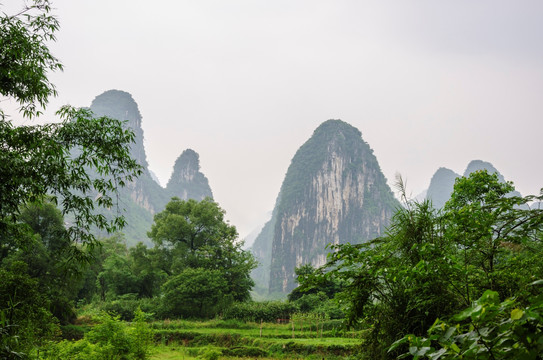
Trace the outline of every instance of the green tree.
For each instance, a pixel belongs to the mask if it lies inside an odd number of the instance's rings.
[[[455,269],[455,277],[459,285],[458,292],[461,296],[464,306],[470,306],[473,300],[481,296],[485,289],[498,291],[501,298],[517,296],[526,283],[541,277],[542,266],[525,266],[533,254],[541,255],[541,243],[538,237],[541,233],[543,218],[543,212],[538,209],[530,210],[528,204],[538,198],[534,196],[523,197],[510,195],[514,190],[513,184],[500,182],[496,174],[489,174],[485,171],[476,171],[467,178],[458,178],[455,183],[454,190],[444,209],[444,221],[446,225],[445,238],[455,247],[458,265]]]
[[[305,295],[324,293],[328,299],[332,299],[338,293],[343,289],[342,283],[339,279],[321,276],[322,274],[322,269],[318,269],[310,264],[306,264],[295,268],[296,280],[299,286],[292,291],[288,296],[288,301],[295,301],[301,298]]]
[[[129,256],[131,259],[133,271],[137,278],[138,286],[138,296],[141,298],[152,298],[160,293],[160,287],[165,280],[166,274],[154,265],[153,256],[156,250],[147,248],[144,244],[140,242],[136,246],[129,249]]]
[[[141,167],[129,155],[130,145],[134,140],[134,134],[119,121],[105,117],[95,118],[89,110],[65,106],[57,112],[61,122],[51,124],[15,126],[8,115],[0,108],[0,262],[32,248],[38,252],[55,251],[49,241],[56,235],[44,229],[57,229],[53,226],[21,222],[21,212],[26,204],[43,202],[48,198],[72,219],[63,238],[80,245],[70,247],[70,258],[75,261],[89,260],[89,255],[85,250],[98,244],[90,229],[96,228],[111,232],[125,225],[122,216],[109,220],[95,212],[95,207],[109,208],[115,206],[118,187],[123,186],[141,173]],[[55,33],[60,25],[52,13],[49,0],[35,0],[15,15],[0,14],[0,95],[18,102],[23,117],[32,118],[38,117],[47,104],[50,96],[56,95],[55,86],[48,80],[48,71],[62,70],[62,64],[48,51],[47,42],[55,40]],[[0,317],[3,329],[9,329],[8,336],[1,339],[10,344],[8,357],[19,356],[37,340],[45,336],[46,332],[37,333],[34,329],[43,329],[54,323],[35,316],[35,312],[48,311],[42,295],[33,284],[41,278],[30,278],[28,263],[24,271],[15,261],[1,269]],[[19,276],[22,284],[30,284],[25,287],[7,286],[11,280]],[[25,310],[25,305],[38,304],[34,311]],[[90,178],[89,169],[99,176]],[[53,241],[57,245],[64,247],[61,241]],[[43,241],[35,241],[38,234]]]
[[[10,252],[0,263],[2,267],[9,268],[13,262],[24,262],[29,276],[38,281],[39,290],[49,298],[49,309],[56,318],[64,325],[75,317],[73,302],[79,286],[78,278],[81,271],[81,265],[70,260],[73,253],[78,251],[75,244],[71,242],[64,226],[63,217],[60,211],[51,203],[46,201],[23,205],[19,219],[22,224],[28,225],[28,240],[25,247]]]
[[[104,263],[108,257],[112,255],[121,256],[126,256],[128,250],[127,250],[124,237],[122,233],[116,233],[111,236],[106,238],[99,238],[100,246],[89,250],[90,256],[92,260],[87,266],[83,267],[81,277],[81,285],[78,291],[77,297],[78,301],[90,302],[95,299],[99,299],[105,301],[106,297],[107,285],[99,282],[98,279],[98,275],[103,271]]]
[[[24,7],[19,13],[12,15],[3,14],[0,19],[0,90],[2,95],[14,98],[21,106],[22,114],[28,117],[34,117],[40,115],[40,107],[44,108],[48,102],[50,96],[56,95],[55,87],[49,80],[46,74],[50,71],[62,70],[63,66],[51,53],[46,45],[47,41],[55,41],[55,33],[59,28],[59,21],[50,14],[51,10],[50,0],[35,0],[32,5]],[[3,120],[5,114],[0,108],[0,116]]]
[[[160,269],[170,276],[179,274],[189,268],[195,269],[216,270],[220,271],[228,286],[227,294],[235,301],[243,301],[248,300],[250,296],[249,291],[254,284],[250,276],[250,272],[256,265],[254,258],[249,252],[242,249],[243,242],[237,240],[237,231],[235,227],[227,223],[224,219],[224,212],[217,203],[208,198],[199,202],[191,199],[184,201],[174,197],[166,206],[164,211],[155,215],[155,221],[148,235],[156,245],[155,262]]]
[[[5,240],[4,244],[16,246],[12,241],[17,238],[18,225],[16,222],[22,205],[28,202],[42,201],[47,194],[53,202],[59,204],[64,214],[70,214],[74,221],[68,228],[68,234],[73,241],[94,245],[96,239],[90,230],[94,227],[111,232],[118,229],[124,225],[124,218],[117,217],[110,221],[94,211],[95,206],[106,208],[114,206],[118,187],[123,186],[140,174],[140,166],[129,156],[129,147],[134,138],[132,132],[124,128],[122,122],[104,117],[95,119],[88,110],[64,107],[59,113],[64,122],[54,124],[16,127],[8,121],[0,121],[0,142],[3,150],[0,154],[0,172],[2,176],[0,184],[0,234]],[[92,179],[87,173],[88,169],[94,169],[100,176]],[[75,148],[80,149],[74,157],[70,151]]]
[[[102,300],[112,300],[120,296],[130,294],[134,295],[139,298],[151,298],[159,293],[161,284],[164,282],[165,275],[162,271],[155,267],[151,257],[152,250],[149,250],[144,244],[140,243],[135,247],[127,249],[125,243],[117,243],[114,249],[110,249],[104,258],[100,265],[100,270],[96,277],[96,281],[100,295]],[[119,239],[113,238],[109,241],[115,242]]]
[[[37,279],[31,278],[28,274],[27,264],[19,261],[11,263],[9,267],[0,269],[0,359],[22,358],[34,347],[40,345],[42,341],[52,336],[58,330],[57,323],[49,310],[50,303],[45,294],[40,291],[40,285]]]
[[[228,304],[229,288],[225,278],[220,270],[212,270],[200,268],[187,268],[177,275],[170,277],[163,286],[162,309],[162,316],[169,317],[200,318],[209,318],[214,316]]]
[[[392,358],[403,352],[399,347],[388,353],[387,348],[397,339],[407,334],[423,336],[437,318],[446,318],[456,313],[489,290],[495,290],[501,298],[517,296],[519,303],[526,303],[535,290],[529,284],[543,275],[541,235],[543,228],[543,211],[530,210],[527,205],[542,196],[515,197],[510,195],[513,188],[511,183],[500,183],[496,176],[481,171],[457,180],[450,201],[446,204],[442,213],[436,212],[428,201],[421,203],[407,200],[404,195],[405,207],[398,209],[385,236],[365,244],[336,246],[321,276],[343,279],[346,285],[341,297],[346,309],[348,323],[352,325],[367,326],[370,330],[366,339],[366,350],[372,358]],[[400,190],[405,195],[405,190],[400,182]]]
[[[123,255],[112,254],[106,258],[103,264],[103,270],[97,275],[97,281],[99,284],[101,293],[106,294],[106,299],[114,299],[117,295],[132,294],[138,294],[138,283],[137,278],[132,271],[130,261],[127,255]]]
[[[53,202],[58,202],[64,214],[71,214],[74,220],[68,230],[71,239],[91,244],[96,240],[89,231],[93,226],[109,231],[113,231],[125,225],[121,216],[110,221],[93,211],[95,206],[106,208],[114,206],[117,187],[123,186],[141,173],[141,167],[129,156],[130,145],[134,140],[134,134],[119,121],[105,117],[95,118],[89,110],[64,106],[57,113],[62,121],[55,124],[14,126],[8,115],[0,108],[0,228],[0,236],[4,236],[3,247],[10,246],[18,231],[16,222],[21,206],[27,202],[42,201],[45,195],[50,195]],[[47,105],[50,96],[56,95],[55,87],[47,78],[48,72],[62,69],[62,64],[48,51],[47,42],[55,40],[55,33],[59,27],[58,21],[52,14],[49,0],[35,0],[32,5],[26,6],[17,14],[0,16],[0,94],[21,104],[20,111],[24,117],[33,118],[41,114],[41,109]],[[99,175],[92,179],[88,173],[89,168]]]
[[[175,197],[166,205],[165,210],[155,215],[152,228],[148,235],[159,249],[172,249],[176,256],[171,261],[170,268],[166,271],[171,274],[176,268],[197,267],[211,254],[206,253],[222,242],[233,242],[237,237],[237,229],[224,221],[224,212],[212,199],[207,198],[199,202],[193,199],[185,201]]]

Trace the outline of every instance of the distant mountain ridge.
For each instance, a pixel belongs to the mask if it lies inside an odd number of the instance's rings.
[[[388,185],[371,148],[362,138],[359,130],[340,120],[328,120],[319,126],[308,141],[303,144],[294,156],[285,177],[270,221],[265,225],[253,244],[252,251],[262,265],[253,272],[253,277],[259,286],[271,293],[288,293],[296,286],[294,274],[295,267],[305,264],[319,266],[325,263],[328,251],[327,244],[360,243],[379,236],[383,234],[395,210],[399,205]]]
[[[433,207],[441,209],[449,199],[453,191],[456,178],[461,176],[448,168],[441,167],[435,172],[430,181],[430,184],[426,193],[426,199],[432,200]]]
[[[131,154],[143,168],[143,173],[139,178],[120,189],[119,207],[126,220],[127,225],[123,230],[128,244],[133,245],[140,241],[150,245],[146,234],[151,228],[154,214],[163,210],[168,201],[174,196],[184,199],[193,199],[200,200],[213,196],[207,178],[200,172],[199,157],[195,151],[190,149],[185,150],[177,159],[170,179],[166,188],[161,187],[153,178],[149,169],[144,144],[144,136],[142,126],[142,117],[139,111],[137,104],[128,92],[117,90],[109,90],[97,96],[92,102],[90,109],[96,116],[106,116],[127,121],[127,127],[133,130],[135,134],[135,141],[131,148]]]
[[[437,209],[441,209],[449,199],[454,189],[455,180],[461,176],[448,168],[441,167],[434,174],[431,180],[426,194],[426,198],[432,201],[433,206]],[[496,173],[500,182],[506,181],[502,174],[489,162],[478,160],[472,160],[467,166],[462,176],[467,177],[473,172],[477,171],[484,170],[491,174]],[[519,192],[515,191],[510,195],[520,196]]]

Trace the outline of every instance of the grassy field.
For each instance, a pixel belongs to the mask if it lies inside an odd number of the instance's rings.
[[[337,321],[319,324],[318,331],[316,324],[307,324],[296,323],[293,330],[292,324],[248,323],[229,321],[214,320],[205,322],[177,321],[166,321],[153,323],[155,345],[150,359],[286,359],[341,359],[356,358],[361,341],[362,332],[344,332]]]

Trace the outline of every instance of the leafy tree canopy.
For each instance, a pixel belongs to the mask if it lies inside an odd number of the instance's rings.
[[[61,122],[51,124],[15,126],[9,115],[0,109],[0,326],[1,341],[0,358],[22,357],[27,350],[53,332],[55,323],[51,313],[60,314],[66,309],[64,287],[58,286],[59,269],[53,263],[79,262],[90,259],[83,245],[94,246],[97,242],[90,229],[97,228],[110,232],[122,228],[124,221],[119,215],[110,221],[94,211],[96,207],[110,208],[116,206],[117,189],[141,174],[141,167],[129,156],[130,145],[134,140],[134,134],[119,121],[105,117],[94,118],[91,111],[64,106],[57,113]],[[22,116],[29,119],[38,117],[56,91],[48,76],[50,71],[62,70],[62,64],[50,53],[47,43],[55,40],[55,35],[60,23],[51,13],[50,0],[34,0],[31,5],[24,5],[20,11],[11,15],[0,13],[0,95],[19,103]],[[71,222],[65,231],[60,227],[58,214],[47,205],[44,209],[44,222],[40,221],[40,205],[49,201],[60,208],[63,214],[69,214]],[[44,291],[44,285],[50,280],[51,290]],[[89,172],[99,174],[91,178]],[[64,310],[54,311],[59,307]]]
[[[105,117],[95,119],[90,111],[66,106],[56,112],[62,122],[52,124],[15,126],[6,114],[0,109],[0,215],[0,237],[7,238],[4,244],[12,243],[17,236],[16,222],[21,206],[27,202],[42,201],[47,194],[54,203],[59,203],[64,214],[70,213],[75,219],[69,228],[70,239],[91,244],[95,241],[89,230],[94,226],[109,231],[117,230],[124,225],[122,216],[107,222],[105,217],[93,212],[95,206],[109,208],[115,204],[117,188],[132,180],[141,173],[141,168],[129,155],[130,144],[134,141],[134,134],[119,121]],[[33,5],[24,7],[18,14],[0,16],[0,95],[16,100],[21,106],[20,111],[24,117],[33,118],[40,115],[39,106],[45,107],[50,96],[56,94],[55,86],[47,79],[47,72],[62,69],[62,65],[49,52],[46,41],[56,40],[54,34],[60,25],[52,14],[49,0],[35,0]],[[92,179],[88,174],[90,168],[100,176]]]
[[[155,215],[155,221],[148,235],[156,245],[156,261],[159,267],[169,275],[177,275],[188,269],[205,269],[206,271],[217,270],[225,280],[228,287],[227,294],[237,301],[247,300],[250,296],[249,292],[254,284],[250,276],[250,271],[257,265],[251,253],[242,249],[243,242],[237,240],[237,231],[235,227],[227,223],[224,219],[224,210],[220,208],[218,204],[209,198],[199,201],[190,199],[186,201],[173,197],[163,212]]]
[[[504,299],[515,296],[519,304],[529,304],[537,289],[529,284],[543,277],[542,246],[543,211],[538,209],[530,210],[528,205],[535,200],[541,200],[543,196],[512,196],[513,187],[511,183],[500,182],[497,176],[484,171],[476,171],[466,178],[457,178],[452,196],[441,212],[434,210],[428,200],[421,203],[405,199],[405,207],[398,209],[385,236],[364,244],[335,246],[328,262],[317,277],[343,280],[345,285],[340,298],[346,309],[348,324],[355,326],[366,326],[370,328],[365,347],[372,358],[393,358],[403,352],[399,347],[387,353],[388,346],[404,335],[423,336],[437,318],[447,318],[469,306],[487,291],[494,291],[497,297]],[[302,288],[311,287],[315,280],[304,283],[302,277]],[[400,183],[400,190],[405,191]]]
[[[11,15],[3,14],[0,19],[0,93],[5,96],[13,98],[20,104],[23,115],[30,118],[40,115],[40,107],[44,108],[48,102],[49,97],[57,94],[55,87],[48,79],[48,72],[62,70],[63,66],[51,53],[46,44],[49,41],[56,41],[55,33],[59,28],[59,23],[55,16],[51,15],[51,5],[49,0],[35,0],[32,5],[25,5],[18,13]],[[0,117],[5,117],[3,112],[0,108]]]

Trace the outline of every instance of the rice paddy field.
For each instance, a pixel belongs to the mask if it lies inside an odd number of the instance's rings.
[[[361,344],[362,332],[347,332],[342,329],[339,322],[329,321],[321,324],[311,323],[286,323],[282,324],[262,323],[244,323],[236,321],[215,320],[204,322],[182,321],[165,321],[151,323],[154,331],[154,344],[150,359],[330,359],[355,359]]]

